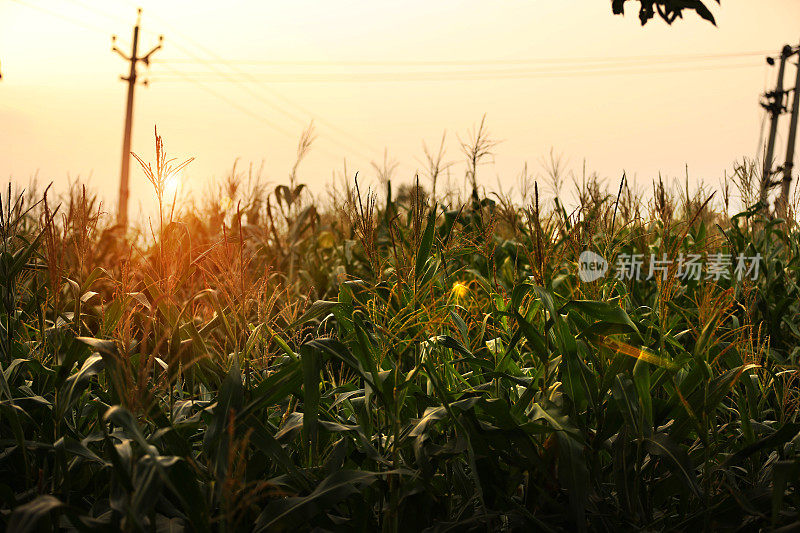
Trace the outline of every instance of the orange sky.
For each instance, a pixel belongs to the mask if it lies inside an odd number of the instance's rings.
[[[121,48],[128,47],[137,4],[144,7],[141,42],[146,51],[162,32],[166,39],[149,70],[151,86],[137,88],[133,150],[151,158],[153,125],[157,123],[170,156],[196,158],[183,177],[189,188],[199,190],[213,177],[224,177],[237,157],[241,167],[264,162],[264,178],[275,184],[285,181],[302,127],[314,117],[319,139],[300,171],[300,179],[321,193],[346,156],[349,171],[374,176],[369,161],[382,160],[384,146],[399,163],[397,178],[408,180],[421,165],[423,140],[437,146],[444,129],[448,132],[448,160],[460,160],[458,141],[486,113],[490,130],[500,141],[494,163],[483,168],[478,180],[489,187],[513,187],[524,161],[535,174],[551,147],[567,157],[577,173],[585,157],[588,168],[615,182],[624,169],[643,186],[659,173],[682,180],[687,163],[692,181],[716,185],[736,158],[756,155],[763,115],[757,97],[775,78],[762,56],[700,57],[777,50],[800,39],[800,0],[728,0],[714,7],[718,28],[691,16],[669,27],[658,19],[641,28],[632,1],[625,18],[612,16],[609,2],[602,0],[340,2],[190,1],[0,0],[0,174],[22,184],[38,171],[39,180],[62,189],[70,177],[87,178],[112,206],[116,199],[126,85],[117,78],[127,70],[124,61],[110,51],[110,34],[117,33]],[[132,211],[151,197],[141,171],[132,166]],[[463,165],[451,168],[455,182],[462,183]]]

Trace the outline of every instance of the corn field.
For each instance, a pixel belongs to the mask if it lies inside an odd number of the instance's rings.
[[[75,186],[65,196],[5,191],[0,212],[0,528],[10,531],[617,531],[632,530],[759,531],[800,529],[800,431],[798,373],[800,343],[800,234],[792,215],[780,220],[756,202],[731,215],[729,194],[673,189],[658,180],[650,202],[624,181],[607,192],[593,177],[576,185],[579,207],[570,211],[558,195],[545,201],[538,182],[518,200],[482,191],[478,166],[493,144],[480,132],[466,149],[468,194],[435,191],[443,158],[430,157],[431,195],[421,185],[392,189],[389,169],[376,191],[351,178],[327,203],[298,182],[296,164],[286,184],[273,187],[235,172],[203,201],[178,207],[163,187],[172,167],[160,143],[153,166],[140,159],[159,201],[158,216],[128,233],[113,225],[92,193]],[[661,258],[732,256],[761,257],[759,275],[684,277],[672,266],[640,279],[609,274],[587,283],[579,277],[579,255],[589,249],[613,264],[634,254]],[[298,150],[298,164],[312,140],[305,135]],[[745,175],[736,183],[755,199]]]

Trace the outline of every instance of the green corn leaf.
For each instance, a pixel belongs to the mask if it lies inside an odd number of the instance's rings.
[[[284,498],[273,502],[266,506],[254,524],[254,532],[273,531],[289,531],[305,524],[322,512],[351,497],[357,495],[366,487],[370,486],[387,473],[381,473],[358,470],[342,470],[333,473],[320,482],[318,486],[309,495]]]
[[[652,436],[645,439],[648,450],[651,454],[666,458],[674,469],[673,471],[694,494],[698,498],[702,499],[702,491],[697,483],[697,477],[693,467],[690,462],[688,456],[685,451],[678,447],[666,434],[661,433],[657,433]]]
[[[418,280],[422,274],[426,264],[430,256],[435,235],[436,217],[436,210],[435,206],[430,209],[427,219],[426,225],[416,253],[415,274],[415,279]]]

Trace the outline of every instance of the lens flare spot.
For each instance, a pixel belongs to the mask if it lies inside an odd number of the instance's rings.
[[[451,293],[456,300],[460,300],[465,298],[469,293],[469,288],[466,283],[460,281],[456,281],[453,285],[451,289]]]

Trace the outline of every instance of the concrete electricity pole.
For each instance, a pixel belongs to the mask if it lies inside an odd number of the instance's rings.
[[[133,115],[134,92],[137,76],[136,66],[140,61],[148,66],[150,56],[155,52],[160,49],[163,36],[159,36],[159,44],[142,57],[137,56],[138,50],[138,40],[140,25],[141,7],[137,11],[137,20],[133,32],[132,51],[130,56],[125,55],[115,44],[117,35],[112,36],[112,50],[118,54],[130,63],[130,71],[127,77],[121,76],[122,81],[127,81],[128,85],[125,126],[123,140],[117,223],[125,229],[128,225],[129,173],[131,146],[131,139]]]
[[[771,92],[766,93],[765,96],[769,101],[761,104],[770,114],[770,128],[767,146],[763,166],[760,195],[760,199],[762,203],[766,203],[772,183],[771,177],[772,173],[774,149],[778,125],[779,116],[784,112],[785,108],[783,101],[784,99],[783,81],[786,62],[792,51],[790,46],[786,44],[781,51],[777,82],[775,90]],[[774,65],[774,59],[770,56],[767,60],[770,65]]]
[[[787,139],[787,144],[786,159],[783,168],[783,179],[781,185],[781,194],[778,201],[778,212],[780,216],[785,218],[788,210],[790,190],[794,163],[794,154],[797,135],[798,122],[800,106],[800,56],[798,59],[796,77],[793,93],[789,131]],[[800,46],[798,46],[797,53],[800,53]]]

